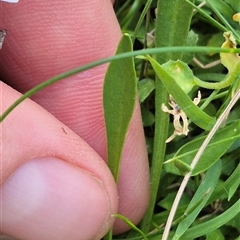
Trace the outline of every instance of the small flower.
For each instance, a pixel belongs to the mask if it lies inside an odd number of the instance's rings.
[[[164,104],[162,104],[161,108],[163,112],[166,112],[173,115],[174,119],[173,120],[174,129],[175,129],[173,133],[166,141],[166,143],[167,143],[173,140],[176,136],[185,135],[187,136],[189,131],[188,126],[188,120],[187,116],[184,111],[180,108],[171,95],[169,97],[169,104],[172,108],[170,111],[167,106]],[[198,105],[201,99],[201,94],[199,90],[198,92],[198,97],[196,98],[194,98],[193,103],[196,105]],[[180,121],[180,120],[182,120],[182,125]]]

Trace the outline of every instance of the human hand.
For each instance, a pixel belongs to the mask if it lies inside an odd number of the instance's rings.
[[[99,239],[110,229],[115,219],[110,215],[117,212],[124,215],[136,223],[140,221],[146,209],[149,195],[149,186],[148,163],[140,112],[138,103],[136,106],[124,148],[118,186],[115,185],[114,180],[105,162],[106,158],[106,139],[104,125],[102,105],[102,87],[104,76],[107,66],[104,65],[70,77],[48,87],[22,103],[1,123],[0,133],[1,141],[1,206],[2,215],[0,232],[19,239],[30,240],[59,239]],[[97,0],[89,1],[33,1],[21,0],[16,4],[0,2],[1,18],[0,29],[6,28],[8,33],[0,53],[0,77],[5,83],[0,82],[1,100],[1,113],[25,92],[46,79],[73,68],[101,58],[113,55],[122,35],[109,0],[101,1]],[[114,233],[120,233],[127,229],[126,225],[117,219],[114,224]]]

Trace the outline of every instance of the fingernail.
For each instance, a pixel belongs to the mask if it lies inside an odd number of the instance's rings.
[[[19,0],[2,0],[0,1],[11,3],[18,3]]]
[[[86,239],[94,239],[98,232],[101,231],[110,214],[108,198],[104,188],[102,182],[90,173],[84,170],[56,158],[48,157],[50,158],[40,158],[29,161],[18,168],[7,180],[2,186],[0,194],[2,212],[1,215],[1,227],[0,231],[11,236],[21,239],[47,240],[52,239],[69,239],[73,240]]]

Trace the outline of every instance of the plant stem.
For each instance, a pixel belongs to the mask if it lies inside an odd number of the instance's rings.
[[[215,83],[211,82],[206,82],[196,78],[194,80],[196,84],[200,87],[210,89],[220,89],[225,88],[229,86],[236,80],[238,75],[239,75],[240,71],[240,60],[236,65],[231,73],[229,73],[227,77],[223,81]]]
[[[132,52],[128,52],[105,58],[92,62],[82,66],[80,66],[65,72],[58,75],[45,81],[34,87],[28,91],[18,99],[10,106],[0,116],[0,122],[2,122],[13,109],[26,99],[48,86],[56,82],[64,79],[73,75],[95,67],[109,62],[125,58],[127,58],[140,55],[160,53],[164,53],[169,52],[173,53],[180,52],[202,52],[207,53],[212,52],[221,53],[219,52],[232,53],[240,53],[240,49],[228,49],[212,47],[182,47],[176,46],[174,47],[166,47],[150,49],[145,49]]]
[[[190,166],[192,170],[192,171],[186,174],[182,182],[178,192],[175,199],[171,210],[169,215],[165,229],[163,235],[162,240],[167,240],[168,236],[173,220],[175,214],[184,190],[191,176],[193,170],[197,164],[203,152],[214,135],[222,123],[224,120],[225,122],[226,117],[231,109],[233,107],[240,97],[240,88],[239,88],[234,95],[231,101],[219,118],[216,123],[212,129],[209,133],[199,149],[192,162]]]
[[[162,166],[165,158],[166,141],[168,133],[169,115],[162,112],[161,107],[162,103],[167,103],[169,94],[159,78],[156,79],[155,100],[155,126],[154,139],[153,154],[151,170],[151,190],[149,207],[142,221],[141,227],[142,231],[147,232],[150,230],[151,223],[155,205],[162,170]],[[189,29],[192,13],[192,7],[183,0],[159,0],[157,8],[155,42],[156,47],[169,46],[175,46],[177,45],[184,46]],[[183,53],[174,54],[167,52],[164,54],[157,54],[156,59],[160,64],[172,60],[181,59]]]

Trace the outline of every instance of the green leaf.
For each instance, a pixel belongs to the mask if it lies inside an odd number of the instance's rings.
[[[193,10],[192,6],[187,3],[183,0],[164,0],[158,1],[158,6],[159,16],[156,20],[156,31],[161,31],[156,39],[156,47],[163,46],[186,46],[186,40],[188,35],[192,17],[192,10]],[[183,52],[179,53],[174,53],[167,52],[169,53],[162,54],[157,57],[158,60],[161,64],[166,62],[169,60],[175,60],[182,59],[183,55]]]
[[[179,159],[175,159],[174,162],[174,164],[178,169],[181,174],[184,175],[189,172],[191,171],[191,167],[187,164],[183,162]]]
[[[233,21],[233,15],[239,11],[235,12],[231,6],[224,1],[222,0],[206,0],[207,4],[210,5],[213,11],[224,24],[230,31],[234,32],[234,34],[236,34],[238,33],[234,31],[238,29],[238,27],[237,23]],[[236,2],[238,2],[237,0]]]
[[[133,58],[129,58],[125,59],[120,59],[110,63],[105,78],[103,89],[103,97],[104,115],[106,128],[107,138],[108,160],[108,165],[113,174],[114,177],[117,183],[118,178],[120,161],[125,138],[133,112],[136,99],[136,77],[134,65]],[[130,37],[127,35],[123,35],[123,36],[117,50],[117,54],[128,52],[132,51],[132,43]]]
[[[223,198],[223,195],[225,195],[231,190],[229,190],[233,185],[238,184],[239,186],[240,182],[240,177],[239,179],[240,173],[240,165],[238,165],[234,171],[228,179],[223,183],[219,185],[209,199],[207,203],[208,204],[212,203],[212,202],[217,200],[218,199]]]
[[[186,46],[196,46],[198,39],[198,35],[196,34],[191,30],[192,31],[189,31],[186,41]],[[194,57],[195,54],[193,53],[189,53],[183,52],[182,59],[180,60],[186,63],[190,63]]]
[[[156,73],[168,91],[173,97],[176,102],[180,107],[193,122],[197,125],[203,129],[208,130],[210,130],[214,124],[216,120],[205,113],[198,107],[197,107],[184,91],[180,85],[179,87],[179,85],[174,78],[170,76],[170,75],[158,62],[148,55],[145,57],[147,57]],[[187,85],[186,89],[190,88]]]
[[[152,0],[148,0],[144,7],[144,8],[141,12],[141,14],[138,21],[135,29],[133,35],[133,41],[134,41],[141,26],[146,14],[147,14],[148,9],[149,10]]]
[[[238,215],[237,215],[228,222],[226,224],[227,227],[229,227],[237,229],[237,230],[239,234],[239,222],[240,212],[240,208],[238,211]],[[240,197],[236,198],[239,199],[239,198]]]
[[[232,7],[234,11],[235,9],[235,12],[240,12],[240,2],[235,0],[225,0],[225,2],[229,3]]]
[[[194,79],[195,78],[192,71],[188,66],[187,64],[181,61],[171,61],[171,60],[161,66],[164,68],[164,69],[175,81],[182,89],[185,93],[189,93],[192,89],[195,85],[196,86]]]
[[[204,171],[214,164],[228,149],[232,144],[235,140],[240,138],[240,119],[234,123],[218,131],[213,138],[203,153],[198,163],[194,169],[192,175],[196,175],[199,173]],[[186,144],[178,150],[172,158],[168,160],[169,164],[165,164],[165,170],[168,172],[179,175],[179,170],[175,166],[173,162],[176,159],[181,159],[185,164],[191,165],[192,160],[196,154],[201,145],[205,138],[205,136],[203,136]]]
[[[205,235],[219,228],[235,217],[238,213],[239,215],[240,204],[240,200],[237,201],[237,202],[228,209],[225,211],[220,215],[210,220],[198,225],[191,228],[187,230],[185,234],[179,239],[183,240],[190,239],[194,239],[201,236]]]
[[[151,126],[152,126],[155,121],[155,119],[154,114],[147,109],[143,106],[141,106],[141,112],[143,124],[144,127]]]
[[[223,36],[222,32],[218,32],[218,33],[212,35],[209,39],[207,43],[207,46],[210,47],[217,47],[222,45],[223,40]],[[209,53],[210,57],[211,56],[215,54],[217,53]]]
[[[224,236],[220,230],[218,229],[214,230],[214,231],[207,234],[207,236],[206,240],[225,240]]]
[[[228,195],[228,201],[230,201],[230,200],[234,194],[237,190],[239,186],[240,182],[240,177],[239,180],[233,183],[234,184],[230,187]]]
[[[140,81],[139,81],[137,85],[138,90],[138,94],[140,102],[143,102],[150,94],[155,88],[155,82],[153,80],[149,79],[144,79]]]
[[[124,216],[120,214],[113,214],[112,216],[116,217],[122,220],[131,228],[140,234],[144,240],[147,240],[147,238],[145,234],[138,228],[135,226],[133,222]]]
[[[208,20],[211,24],[212,25],[214,26],[222,31],[227,31],[227,28],[222,25],[216,20],[210,16],[209,12],[207,12],[204,10],[201,9],[203,8],[198,7],[191,2],[192,1],[186,0],[185,0],[188,4],[194,7],[197,11],[198,12]]]
[[[188,206],[185,212],[192,210],[190,209],[196,206],[194,205],[199,204],[195,209],[189,214],[188,213],[187,217],[180,222],[176,230],[173,240],[177,240],[183,235],[193,222],[196,218],[202,209],[212,193],[217,183],[221,172],[222,166],[221,162],[219,161],[218,161],[207,171],[203,181],[202,181],[200,185]],[[202,201],[199,203],[199,199],[200,201],[202,198]]]
[[[169,211],[171,210],[172,206],[173,203],[175,198],[176,198],[176,192],[170,192],[164,199],[159,202],[158,203],[157,205]],[[191,197],[192,196],[190,196],[186,193],[184,193],[179,204],[178,208],[184,207],[185,209],[183,210],[185,210],[190,201]],[[184,214],[184,212],[181,213]]]
[[[209,0],[211,1],[207,1],[209,5],[210,2],[212,6],[212,9],[217,9],[228,21],[233,19],[232,18],[233,14],[235,13],[230,6],[223,1],[221,0]]]
[[[216,14],[221,22],[225,25],[229,32],[230,30],[236,38],[239,43],[240,40],[238,34],[235,30],[235,27],[238,27],[236,21],[235,23],[232,19],[233,14],[235,13],[224,1],[216,0],[206,0],[207,4],[211,7],[212,11]]]

